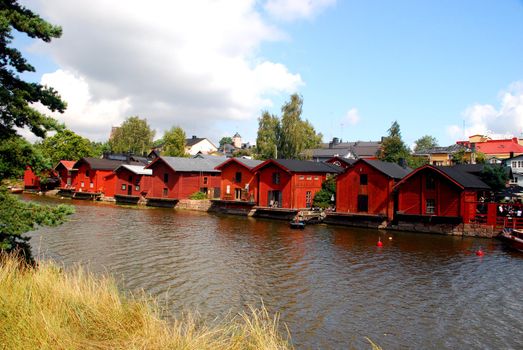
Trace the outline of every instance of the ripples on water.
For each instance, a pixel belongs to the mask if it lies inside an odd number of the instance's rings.
[[[498,241],[406,233],[393,233],[319,225],[308,227],[302,231],[289,229],[285,222],[159,209],[134,209],[80,202],[73,202],[77,207],[72,220],[57,228],[43,228],[31,234],[35,255],[62,261],[68,266],[78,263],[88,265],[93,272],[111,272],[125,291],[144,291],[159,298],[167,310],[166,317],[172,317],[183,311],[196,310],[209,319],[245,309],[247,305],[259,305],[261,299],[271,312],[280,312],[282,321],[288,325],[297,348],[326,349],[369,348],[363,336],[367,336],[386,349],[424,348],[441,349],[519,349],[523,348],[523,285],[521,278],[523,267],[523,255],[506,251]],[[484,257],[476,257],[474,251],[481,245],[486,253]],[[375,247],[379,235],[384,243],[382,248]]]

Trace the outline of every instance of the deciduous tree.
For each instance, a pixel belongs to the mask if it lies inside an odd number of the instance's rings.
[[[420,152],[422,151],[431,149],[438,146],[438,142],[436,138],[432,136],[428,135],[425,135],[415,141],[415,145],[414,150],[416,152]]]
[[[149,151],[153,143],[153,140],[155,133],[148,124],[146,119],[141,119],[137,116],[133,116],[126,119],[120,127],[116,129],[109,141],[112,152],[121,153],[129,152],[133,154],[141,155]]]
[[[277,116],[273,115],[266,111],[264,111],[261,116],[258,120],[259,124],[256,142],[256,151],[258,159],[265,159],[276,158],[277,154],[278,139],[279,131],[279,121]]]
[[[378,158],[384,161],[398,163],[401,158],[406,160],[410,153],[407,147],[403,141],[401,137],[400,127],[396,120],[394,121],[388,131],[388,136],[384,138],[384,139],[381,145],[381,148],[378,152]]]
[[[481,178],[483,182],[490,186],[492,190],[496,192],[503,190],[506,186],[508,180],[508,176],[506,171],[504,167],[496,165],[485,164],[480,174],[480,178]]]
[[[44,140],[36,144],[35,147],[40,149],[43,155],[49,159],[53,164],[57,164],[61,160],[77,160],[86,157],[95,156],[95,150],[93,147],[93,143],[88,139],[80,136],[70,130],[64,130],[44,139]]]
[[[233,142],[232,138],[228,136],[226,137],[222,137],[219,142],[219,148],[222,149],[224,145],[228,144],[232,144]]]
[[[166,132],[163,137],[163,154],[167,156],[183,157],[187,156],[186,149],[185,151],[186,143],[186,135],[183,129],[179,127],[174,127],[174,125],[171,129]]]
[[[16,134],[16,127],[22,128],[26,127],[35,135],[44,138],[48,130],[59,130],[63,127],[54,119],[36,110],[31,104],[39,102],[50,110],[63,112],[67,106],[60,98],[58,94],[53,88],[23,81],[20,77],[20,73],[35,71],[34,67],[28,63],[19,50],[10,46],[13,38],[12,29],[26,34],[30,37],[49,42],[54,38],[60,37],[62,32],[60,27],[51,25],[36,14],[21,5],[15,0],[1,0],[0,6],[0,140],[4,140]]]
[[[14,178],[18,178],[22,176],[26,166],[30,165],[35,173],[41,173],[42,171],[51,167],[51,162],[41,154],[41,152],[23,138],[17,135],[15,135],[0,141],[0,179]]]

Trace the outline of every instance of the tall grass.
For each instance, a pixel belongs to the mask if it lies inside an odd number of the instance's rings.
[[[195,316],[187,315],[170,323],[160,319],[158,305],[154,302],[132,296],[126,297],[119,293],[113,280],[107,277],[96,277],[80,268],[65,272],[52,262],[41,262],[38,268],[27,268],[18,259],[10,257],[1,257],[0,262],[0,349],[204,349],[291,349],[288,334],[283,335],[279,332],[278,317],[270,317],[265,309],[255,310],[224,320],[221,324],[209,326]]]

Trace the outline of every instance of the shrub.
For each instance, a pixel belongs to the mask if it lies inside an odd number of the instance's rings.
[[[207,195],[204,193],[200,191],[194,193],[189,196],[189,199],[196,200],[202,200],[207,199]]]

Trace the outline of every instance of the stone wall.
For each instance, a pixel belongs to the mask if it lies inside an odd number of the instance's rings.
[[[399,222],[394,224],[389,225],[386,229],[394,230],[427,233],[432,233],[448,235],[461,236],[475,237],[492,238],[498,235],[498,231],[493,228],[492,226],[476,224],[433,224],[405,222]]]
[[[181,199],[183,200],[179,200],[175,207],[175,209],[182,209],[200,211],[210,211],[211,206],[213,201],[209,200],[201,200]]]

